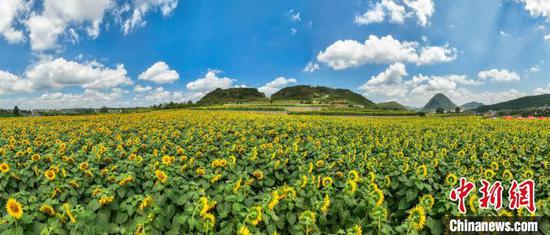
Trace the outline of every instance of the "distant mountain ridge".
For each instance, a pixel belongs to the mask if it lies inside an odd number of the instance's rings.
[[[466,111],[469,110],[473,110],[478,108],[484,105],[483,103],[477,102],[469,102],[467,103],[466,103],[460,106],[461,109]]]
[[[262,100],[267,100],[266,96],[255,88],[231,88],[225,89],[217,88],[207,94],[202,98],[198,101],[198,104],[204,105],[221,104],[229,102],[248,102]]]
[[[533,108],[537,108],[546,106],[550,106],[550,94],[542,94],[544,95],[527,96],[507,101],[490,105],[484,105],[474,110],[480,112],[486,112],[490,110],[496,111],[503,110],[516,110]]]
[[[275,93],[271,96],[271,100],[275,101],[280,100],[291,100],[308,101],[326,103],[337,103],[346,104],[344,103],[362,105],[365,107],[376,107],[376,104],[371,101],[363,96],[352,91],[347,89],[338,89],[321,86],[298,85],[298,86],[287,87],[280,90]]]
[[[432,112],[439,108],[441,108],[446,111],[454,111],[454,110],[457,106],[456,104],[451,101],[448,97],[441,93],[438,93],[431,98],[422,109],[424,111],[428,111]]]
[[[401,104],[397,102],[393,101],[388,101],[390,102],[385,102],[377,103],[377,109],[386,110],[408,110],[410,109]]]

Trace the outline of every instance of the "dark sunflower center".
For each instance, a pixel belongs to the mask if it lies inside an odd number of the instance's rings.
[[[19,206],[15,203],[11,203],[10,206],[11,211],[14,213],[18,213],[19,211]]]

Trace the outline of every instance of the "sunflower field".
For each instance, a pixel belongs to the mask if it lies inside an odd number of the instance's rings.
[[[459,215],[456,202],[449,200],[449,192],[458,185],[458,178],[465,177],[474,182],[482,178],[491,181],[502,180],[506,192],[512,180],[533,179],[536,183],[536,211],[480,209],[475,191],[467,199],[468,215],[510,216],[515,215],[550,215],[549,160],[550,120],[488,120],[477,117],[435,118],[406,117],[394,118],[295,116],[248,112],[183,110],[142,113],[62,117],[10,118],[0,119],[0,217],[0,234],[397,234],[440,234],[443,230],[442,215]],[[508,199],[504,193],[504,206]]]

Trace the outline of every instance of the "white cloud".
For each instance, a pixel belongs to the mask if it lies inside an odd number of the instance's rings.
[[[179,79],[179,75],[175,70],[171,70],[168,65],[164,62],[163,61],[159,61],[154,64],[145,71],[138,76],[138,79],[141,80],[151,81],[159,84],[172,83],[178,80]]]
[[[146,21],[144,19],[145,15],[152,12],[160,11],[164,17],[169,16],[176,8],[179,0],[135,0],[130,3],[124,4],[114,12],[119,18],[121,22],[124,34],[127,34],[137,27],[142,27],[146,25]]]
[[[544,17],[548,20],[550,20],[550,1],[546,0],[518,0],[521,2],[525,3],[525,10],[529,11],[530,15],[534,17]]]
[[[78,43],[79,33],[84,33],[94,40],[100,35],[102,25],[107,21],[105,28],[116,24],[120,26],[125,35],[135,28],[146,25],[144,17],[151,12],[161,12],[164,17],[171,14],[177,6],[178,0],[130,0],[126,1],[104,0],[0,0],[0,34],[10,43],[15,43],[25,41],[27,32],[30,39],[30,43],[32,51],[44,51],[60,48],[60,41],[65,40],[71,43]]]
[[[23,0],[0,0],[0,34],[5,38],[8,43],[18,43],[24,41],[24,36],[22,31],[14,28],[13,24],[21,14],[27,11],[29,7],[29,3]]]
[[[153,90],[152,89],[152,87],[150,86],[142,86],[138,84],[138,85],[135,86],[134,89],[135,92],[141,93],[145,92]]]
[[[520,76],[516,73],[512,71],[509,71],[505,69],[490,69],[492,70],[482,71],[478,73],[478,77],[483,80],[490,80],[494,82],[501,82],[516,81],[520,81]]]
[[[27,77],[33,85],[33,89],[62,88],[68,86],[79,86],[86,89],[100,89],[111,88],[123,85],[132,85],[131,79],[127,76],[127,72],[122,64],[117,65],[116,68],[109,68],[95,61],[83,63],[68,61],[63,58],[58,58],[53,60],[45,60],[41,61],[29,68],[26,72]]]
[[[385,12],[383,7],[381,3],[377,3],[374,8],[371,9],[361,15],[356,15],[355,19],[355,23],[359,25],[364,25],[383,22],[385,17]]]
[[[371,79],[359,87],[359,89],[369,95],[375,94],[376,95],[382,95],[391,97],[400,96],[404,96],[407,92],[407,88],[403,82],[403,77],[408,75],[406,71],[405,65],[401,63],[396,63],[391,65],[384,71],[376,76],[371,77]]]
[[[39,51],[55,48],[59,36],[64,33],[67,27],[71,25],[84,27],[90,37],[95,38],[99,35],[99,27],[103,20],[104,15],[114,4],[109,0],[82,0],[78,1],[70,0],[44,0],[43,5],[43,11],[39,14],[33,12],[30,17],[26,22],[27,27],[30,33],[31,49]]]
[[[545,87],[541,88],[536,88],[534,91],[534,93],[538,95],[543,94],[550,94],[550,83],[547,83],[549,84]]]
[[[427,65],[452,61],[456,59],[456,49],[446,45],[442,47],[436,47],[432,46],[419,48],[419,43],[405,41],[401,42],[395,39],[390,35],[379,38],[374,35],[370,35],[367,40],[363,43],[353,40],[338,40],[319,53],[317,57],[318,61],[323,63],[336,70],[340,70],[360,66],[366,64],[387,64],[399,62],[406,63],[414,63],[418,65]]]
[[[32,91],[32,83],[27,79],[22,79],[16,75],[8,72],[2,71],[0,69],[0,95],[11,93],[20,92],[27,92]]]
[[[548,34],[544,36],[544,40],[548,42],[550,42],[550,34]]]
[[[320,65],[316,63],[312,62],[308,62],[306,66],[303,68],[303,72],[307,72],[311,73],[315,72],[315,71],[320,69]]]
[[[414,13],[417,17],[418,21],[418,25],[425,26],[429,24],[429,19],[433,14],[435,10],[434,8],[434,4],[432,0],[404,0],[405,5],[413,9]]]
[[[537,65],[534,66],[529,69],[530,72],[535,73],[540,71],[540,67]]]
[[[373,7],[364,13],[355,17],[355,23],[359,25],[364,25],[383,22],[387,15],[390,22],[394,23],[403,24],[405,19],[414,15],[416,16],[419,25],[423,27],[429,25],[429,19],[435,11],[433,0],[403,0],[402,4],[393,0],[382,0],[376,3]],[[406,5],[408,9],[405,8]]]
[[[103,106],[114,107],[130,107],[135,105],[130,102],[126,102],[122,100],[125,90],[116,88],[112,89],[104,92],[95,90],[85,90],[81,93],[48,92],[35,97],[27,97],[5,100],[0,100],[0,104],[5,107],[12,107],[16,105],[22,108],[33,109],[55,109],[78,108],[98,108]]]
[[[297,80],[293,78],[277,77],[276,79],[266,84],[259,88],[257,90],[263,93],[268,97],[275,93],[281,89],[291,84],[293,84],[297,83]]]
[[[292,21],[301,21],[301,12],[297,11],[296,11],[293,9],[292,8],[289,12],[289,19]]]
[[[231,87],[234,80],[228,77],[218,77],[218,74],[222,72],[218,70],[209,70],[204,77],[188,83],[186,86],[187,89],[194,92],[199,92],[206,93],[211,91],[217,88],[221,88],[223,89]]]
[[[413,76],[410,80],[403,79],[407,76],[405,65],[401,63],[396,63],[391,65],[383,72],[373,77],[358,88],[365,96],[379,100],[394,100],[401,101],[409,105],[421,106],[428,99],[435,94],[441,92],[447,94],[456,94],[457,98],[459,93],[467,91],[466,86],[475,86],[484,84],[480,81],[468,79],[466,75],[459,75],[453,74],[441,76],[426,76],[421,74]]]

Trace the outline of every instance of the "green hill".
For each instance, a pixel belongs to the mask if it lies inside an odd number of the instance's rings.
[[[441,93],[437,93],[439,94],[434,95],[423,108],[422,110],[425,111],[433,112],[434,111],[438,108],[442,108],[446,111],[454,111],[454,109],[458,106],[452,102],[448,97]]]
[[[496,111],[503,110],[516,110],[534,108],[542,107],[546,106],[550,106],[550,94],[543,94],[545,95],[528,96],[508,101],[490,105],[485,105],[478,108],[474,111],[481,112],[486,112],[490,110]]]
[[[238,102],[236,103],[243,102],[249,102],[261,100],[266,100],[265,94],[261,93],[255,88],[233,88],[223,89],[219,88],[207,94],[202,98],[198,102],[198,104],[203,105],[222,104],[227,103]]]
[[[361,105],[365,107],[375,107],[376,105],[371,101],[359,94],[347,89],[336,89],[320,86],[311,86],[302,85],[298,86],[287,87],[280,90],[271,96],[271,99],[274,101],[288,100],[289,101],[299,101],[315,103],[340,104],[350,104]]]
[[[377,109],[386,110],[409,110],[408,108],[399,103],[394,101],[389,101],[391,102],[384,102],[376,104],[377,105]]]
[[[467,110],[471,110],[476,109],[484,105],[483,103],[477,102],[468,102],[470,103],[466,103],[459,107],[461,108],[461,109],[466,111]]]

